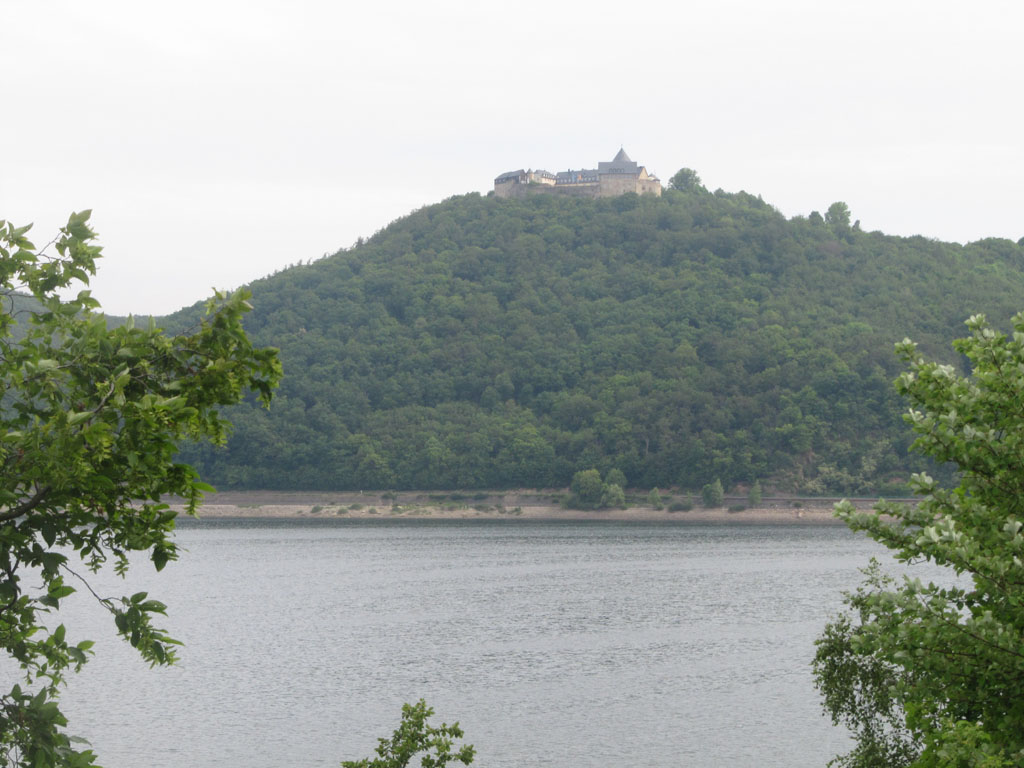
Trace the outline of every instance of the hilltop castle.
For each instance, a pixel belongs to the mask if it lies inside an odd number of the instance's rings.
[[[494,179],[494,192],[497,197],[520,197],[536,193],[549,193],[588,197],[612,197],[628,193],[660,196],[662,192],[660,180],[647,172],[646,168],[631,160],[621,148],[611,162],[599,162],[597,169],[569,170],[555,174],[542,170],[518,170],[504,173]]]

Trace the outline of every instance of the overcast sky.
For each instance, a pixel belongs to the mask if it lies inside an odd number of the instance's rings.
[[[967,242],[989,236],[1024,237],[1024,2],[761,0],[583,2],[551,0],[481,1],[179,0],[169,3],[0,0],[0,89],[5,105],[0,126],[0,219],[36,224],[36,245],[47,242],[71,211],[90,208],[106,254],[92,288],[108,313],[164,314],[208,296],[212,287],[231,289],[286,266],[346,247],[415,209],[469,191],[486,192],[500,172],[529,166],[556,171],[609,161],[620,147],[665,181],[682,166],[695,168],[708,188],[756,193],[791,217],[844,200],[865,229]]]

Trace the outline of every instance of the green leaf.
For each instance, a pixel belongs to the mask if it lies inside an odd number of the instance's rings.
[[[90,412],[70,412],[68,415],[68,426],[74,426],[83,422],[90,418],[93,414]]]
[[[157,571],[162,571],[169,560],[169,555],[164,549],[158,548],[152,552],[151,559]]]
[[[48,517],[44,518],[40,526],[40,530],[44,540],[48,546],[54,546],[59,529],[57,521]]]

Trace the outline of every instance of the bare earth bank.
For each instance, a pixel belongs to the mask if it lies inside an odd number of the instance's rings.
[[[755,508],[728,511],[727,507],[744,504],[744,499],[726,499],[726,507],[707,509],[696,505],[689,511],[669,511],[668,507],[659,510],[639,501],[625,509],[573,510],[563,508],[559,503],[561,489],[493,492],[299,492],[255,491],[208,494],[199,514],[201,518],[307,518],[400,519],[404,518],[655,521],[754,524],[843,524],[832,516],[835,499],[766,499]],[[870,507],[874,500],[856,500],[857,506]],[[175,509],[183,510],[183,504],[171,504]]]

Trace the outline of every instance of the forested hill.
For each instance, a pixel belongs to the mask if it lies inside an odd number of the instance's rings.
[[[697,488],[717,477],[728,487],[756,480],[801,492],[856,493],[891,489],[915,466],[891,381],[901,369],[892,343],[909,335],[929,354],[957,363],[949,346],[968,316],[982,311],[1001,326],[1024,305],[1024,248],[1008,240],[986,240],[966,246],[859,231],[840,204],[827,216],[788,219],[758,197],[695,189],[655,197],[581,200],[542,195],[515,201],[469,194],[416,211],[354,247],[308,265],[296,266],[252,284],[255,309],[245,323],[257,344],[279,346],[287,375],[270,412],[243,405],[230,414],[237,427],[226,449],[188,448],[185,457],[221,488],[334,489],[441,489],[567,485],[576,470],[619,468],[632,486]],[[164,320],[169,330],[195,319],[196,307]]]

